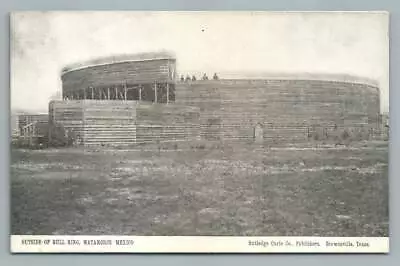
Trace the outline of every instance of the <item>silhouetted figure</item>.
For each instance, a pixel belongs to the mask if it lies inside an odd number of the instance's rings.
[[[187,75],[185,81],[190,81],[191,79],[189,75]]]
[[[204,80],[208,80],[208,77],[206,73],[205,72],[202,78]]]
[[[196,81],[196,78],[194,74],[192,77],[192,81]]]
[[[185,80],[183,75],[181,75],[180,80],[183,82]]]
[[[214,73],[213,80],[218,80],[219,78],[217,74],[218,73]]]

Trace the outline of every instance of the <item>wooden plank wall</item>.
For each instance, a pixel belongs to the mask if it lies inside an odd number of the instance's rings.
[[[78,135],[81,139],[84,146],[121,146],[139,144],[154,144],[170,142],[189,141],[199,139],[200,126],[199,119],[199,108],[188,107],[172,104],[155,104],[143,102],[127,101],[111,101],[89,100],[83,100],[81,101],[72,101],[52,102],[50,110],[53,114],[53,121],[61,124],[68,130]]]
[[[51,120],[55,123],[61,124],[68,131],[75,134],[80,140],[80,144],[88,146],[95,145],[130,145],[135,143],[136,134],[135,115],[136,102],[130,101],[107,101],[85,100],[79,101],[55,101],[51,103],[49,108]]]
[[[259,123],[263,125],[264,140],[279,141],[306,141],[310,130],[322,134],[326,132],[331,135],[335,128],[346,128],[353,131],[357,131],[377,126],[377,116],[379,112],[379,89],[368,85],[330,81],[294,80],[221,80],[219,81],[199,81],[176,84],[176,101],[180,104],[199,107],[200,111],[201,135],[203,139],[217,138],[221,140],[250,140],[254,138],[254,128]]]
[[[287,80],[225,80],[213,81],[209,80],[176,84],[176,103],[160,104],[131,101],[86,100],[53,102],[50,106],[50,117],[78,134],[85,145],[128,145],[146,143],[157,143],[198,140],[249,141],[254,140],[254,129],[259,123],[262,128],[262,134],[265,141],[307,141],[314,134],[331,136],[344,129],[353,134],[379,128],[379,89],[368,85],[333,81]]]
[[[137,61],[125,62],[102,65],[93,66],[71,71],[66,73],[62,76],[63,88],[63,97],[69,97],[71,93],[80,90],[91,87],[96,88],[103,88],[119,86],[126,84],[130,85],[135,84],[151,84],[155,82],[162,83],[174,83],[175,64],[175,60],[169,59],[159,59],[157,60]]]
[[[86,146],[96,145],[111,146],[118,146],[131,145],[135,144],[136,136],[136,127],[135,123],[136,111],[136,102],[132,101],[106,101],[86,100],[84,106],[83,113],[84,111],[84,142]]]
[[[83,127],[84,123],[83,118],[83,106],[81,101],[51,101],[49,104],[49,123],[50,127],[55,126],[62,126],[69,134],[73,134],[81,139],[83,138]],[[50,132],[49,139],[51,141],[53,137]]]
[[[199,109],[197,108],[182,106],[174,104],[149,104],[142,102],[137,107],[137,143],[145,144],[148,143],[160,143],[173,142],[197,140],[199,139],[200,126],[199,119]]]

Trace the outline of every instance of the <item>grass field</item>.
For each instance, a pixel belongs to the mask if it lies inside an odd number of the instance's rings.
[[[237,150],[227,147],[222,150],[172,151],[141,151],[64,149],[32,150],[13,150],[11,172],[11,220],[12,234],[48,234],[183,235],[334,236],[388,236],[388,158],[387,143],[370,143],[366,145],[349,148],[294,149],[277,148],[264,151],[247,149]]]

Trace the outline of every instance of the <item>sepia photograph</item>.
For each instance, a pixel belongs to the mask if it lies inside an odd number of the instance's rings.
[[[19,11],[10,14],[10,155],[10,235],[12,252],[353,252],[389,252],[389,179],[388,174],[389,126],[389,14],[385,12],[243,12],[57,11]]]

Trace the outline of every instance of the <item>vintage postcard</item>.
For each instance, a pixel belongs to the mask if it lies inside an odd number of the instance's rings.
[[[367,12],[141,12],[137,11],[25,12],[10,13],[11,82],[11,160],[10,164],[11,212],[10,246],[13,253],[326,253],[389,253],[388,161],[389,111],[389,14],[383,11]]]

